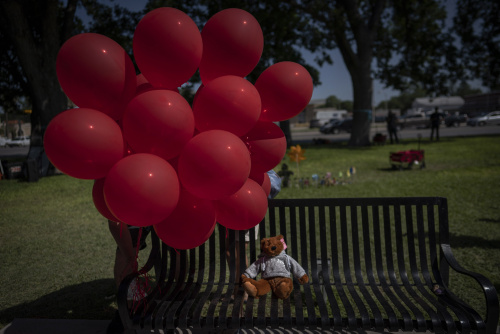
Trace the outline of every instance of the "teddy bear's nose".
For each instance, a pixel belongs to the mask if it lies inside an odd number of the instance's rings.
[[[276,250],[276,246],[274,246],[270,248],[272,249],[270,250],[274,250],[272,251]]]

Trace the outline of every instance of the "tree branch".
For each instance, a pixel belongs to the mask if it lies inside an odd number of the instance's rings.
[[[372,14],[370,17],[368,24],[368,28],[372,35],[372,39],[375,39],[377,30],[381,20],[381,16],[385,8],[386,0],[377,0],[374,5],[373,7]]]
[[[73,34],[73,32],[75,25],[74,21],[76,10],[77,5],[79,0],[68,0],[67,3],[66,7],[64,10],[64,15],[62,28],[61,35],[61,44],[63,43],[70,38]]]

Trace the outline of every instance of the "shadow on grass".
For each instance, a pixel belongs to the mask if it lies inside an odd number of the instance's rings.
[[[469,248],[476,247],[486,249],[500,249],[500,240],[490,240],[479,237],[470,236],[462,235],[456,235],[450,232],[450,243],[453,248]]]
[[[399,168],[399,166],[398,166],[395,168],[391,166],[392,167],[383,168],[379,168],[376,170],[383,172],[394,172],[392,173],[401,172],[409,172],[413,170],[417,171],[422,170],[426,167],[420,169],[420,166],[413,166],[409,168],[405,165],[403,168]]]
[[[0,311],[0,323],[6,325],[12,322],[14,318],[62,319],[90,319],[97,320],[112,319],[116,308],[112,306],[113,300],[106,300],[105,296],[109,295],[114,293],[114,281],[111,279],[101,279],[94,281],[82,283],[77,285],[69,286],[57,291],[48,294],[36,300],[11,307]]]
[[[491,223],[500,223],[500,219],[483,218],[482,218],[479,219],[480,222]]]

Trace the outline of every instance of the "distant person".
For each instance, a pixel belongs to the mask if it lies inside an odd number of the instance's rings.
[[[431,134],[430,139],[432,142],[434,135],[434,131],[436,134],[436,141],[439,141],[439,129],[441,121],[441,116],[438,111],[438,107],[435,107],[435,109],[434,113],[430,116],[431,124]]]
[[[389,134],[391,145],[392,143],[393,145],[394,139],[396,143],[400,143],[399,142],[397,131],[397,116],[391,111],[393,110],[389,110],[388,115],[386,119],[387,125],[387,129]]]
[[[288,165],[283,163],[281,169],[282,170],[279,170],[277,174],[280,176],[283,187],[285,187],[285,188],[289,186],[290,178],[290,176],[294,174],[293,172],[288,169]]]

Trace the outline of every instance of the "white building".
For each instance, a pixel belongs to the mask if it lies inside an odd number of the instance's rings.
[[[418,113],[422,112],[427,113],[434,111],[436,106],[441,111],[447,111],[449,112],[454,111],[458,111],[464,104],[464,99],[459,96],[451,96],[449,97],[434,97],[436,98],[428,97],[416,98],[412,104],[412,109],[407,112],[410,114]]]

